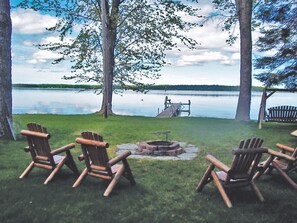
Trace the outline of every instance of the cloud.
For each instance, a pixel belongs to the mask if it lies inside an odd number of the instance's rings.
[[[44,63],[48,61],[48,60],[52,60],[57,59],[61,57],[61,55],[55,52],[42,50],[37,51],[39,52],[34,53],[32,57],[34,57],[31,59],[26,61],[29,63],[33,64]]]
[[[185,66],[200,65],[208,63],[216,62],[222,65],[232,65],[237,64],[240,57],[240,52],[239,39],[231,46],[226,43],[229,35],[227,31],[222,31],[216,20],[206,22],[203,27],[196,27],[184,34],[191,38],[195,40],[198,44],[194,50],[189,49],[181,43],[177,43],[178,49],[174,49],[166,52],[167,54],[168,60],[170,60],[172,65],[179,66]],[[209,2],[201,1],[205,4],[201,5],[201,14],[207,15],[213,11],[213,6]],[[240,32],[239,31],[237,26],[233,33],[236,35]]]
[[[71,75],[70,70],[60,66],[58,67],[52,67],[46,66],[45,68],[41,69],[31,64],[26,66],[27,65],[21,64],[15,64],[12,69],[12,74],[13,72],[12,79],[13,83],[59,83],[72,84],[76,83],[74,81],[64,80],[60,79],[65,75]]]
[[[192,38],[196,40],[199,43],[194,50],[189,49],[181,44],[178,45],[179,50],[175,49],[167,52],[167,57],[170,58],[172,64],[178,66],[183,66],[200,65],[208,63],[217,62],[222,65],[233,65],[237,63],[240,57],[239,43],[237,41],[234,45],[230,46],[226,43],[226,41],[228,34],[219,30],[218,29],[215,23],[209,23],[207,26],[193,29],[187,34]]]
[[[41,41],[41,44],[56,43],[61,43],[61,42],[58,36],[48,36],[44,37]]]
[[[182,55],[178,61],[176,63],[177,66],[199,65],[201,65],[208,62],[218,62],[224,65],[229,65],[234,64],[234,59],[233,61],[232,57],[227,56],[220,52],[210,51],[206,51],[199,54],[193,55]]]
[[[23,61],[25,65],[25,63],[34,64],[37,66],[45,67],[42,64],[52,61],[61,57],[61,55],[57,52],[48,51],[44,50],[39,50],[36,45],[39,44],[47,44],[51,42],[58,43],[62,43],[56,33],[49,32],[45,29],[55,25],[58,19],[50,15],[45,15],[30,9],[18,9],[12,12],[13,36],[13,43],[15,47],[13,49],[14,53],[17,57],[18,61]],[[71,40],[65,38],[63,42],[68,42]]]
[[[237,53],[233,53],[231,57],[232,60],[240,60],[240,53],[239,52]]]
[[[63,41],[61,41],[60,37],[59,37],[55,35],[49,36],[51,35],[47,35],[47,36],[41,39],[40,44],[48,44],[52,43],[63,44],[61,43],[66,44],[70,44],[74,41],[73,40],[71,37],[67,37],[63,38]]]
[[[56,18],[50,15],[44,15],[38,12],[28,9],[16,9],[18,10],[12,12],[11,16],[12,22],[13,31],[14,33],[25,34],[42,34],[46,32],[46,29],[55,25],[57,20]]]
[[[33,47],[35,43],[34,42],[29,40],[25,40],[24,42],[23,40],[23,45],[29,47]]]

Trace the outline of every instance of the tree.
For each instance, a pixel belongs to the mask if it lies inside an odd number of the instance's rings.
[[[178,47],[178,41],[190,48],[195,46],[196,42],[186,36],[186,31],[198,24],[195,22],[187,22],[183,18],[189,16],[198,16],[196,10],[180,1],[170,0],[132,0],[128,1],[118,0],[70,0],[66,1],[52,0],[23,0],[19,7],[29,8],[47,13],[55,13],[58,19],[57,25],[48,29],[59,33],[61,42],[39,45],[40,49],[52,50],[60,53],[61,57],[54,62],[57,63],[70,58],[74,64],[72,68],[75,75],[66,77],[64,79],[73,79],[79,82],[81,81],[88,82],[95,81],[102,90],[103,98],[100,112],[107,114],[112,113],[112,94],[116,85],[126,89],[132,84],[139,90],[143,90],[144,79],[148,78],[155,79],[159,77],[160,68],[165,64],[165,59],[166,51]],[[74,30],[78,28],[80,29],[77,34]]]
[[[5,135],[12,138],[12,133],[8,122],[12,119],[12,93],[11,70],[11,37],[12,27],[10,15],[10,0],[1,0],[0,3],[0,62],[0,136]]]
[[[224,20],[223,29],[228,30],[230,35],[227,41],[230,44],[234,43],[237,37],[232,34],[232,28],[237,21],[239,21],[240,35],[240,90],[237,107],[235,119],[241,121],[246,121],[250,120],[251,91],[252,83],[252,38],[251,34],[252,30],[252,14],[253,0],[213,0],[217,10],[223,13]]]
[[[240,120],[246,121],[250,120],[251,93],[252,83],[252,35],[251,31],[252,11],[252,0],[236,0],[236,5],[238,16],[240,28],[240,90],[235,119]]]
[[[109,9],[109,5],[108,1],[103,0],[101,3],[101,10],[102,32],[102,42],[103,72],[104,76],[103,93],[103,100],[101,110],[104,113],[105,117],[112,112],[111,106],[112,102],[112,92],[115,61],[115,50],[116,38],[117,34],[116,31],[119,16],[119,10],[120,0],[114,0],[112,3],[112,8],[111,13]]]
[[[271,0],[266,3],[259,5],[256,15],[264,24],[261,30],[261,35],[257,42],[258,50],[261,52],[271,53],[270,54],[262,56],[256,59],[254,65],[256,69],[263,69],[263,72],[257,75],[255,77],[266,85],[264,86],[282,85],[289,89],[297,89],[297,22],[296,18],[297,12],[297,2],[293,0],[285,0],[283,1]]]

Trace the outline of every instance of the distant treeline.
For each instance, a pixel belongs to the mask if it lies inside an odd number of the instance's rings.
[[[40,88],[57,89],[55,88],[62,89],[74,89],[72,88],[79,89],[96,89],[99,87],[95,85],[76,84],[13,84],[13,87],[28,88]]]
[[[234,86],[214,85],[149,85],[144,87],[145,90],[180,90],[199,91],[239,91],[239,86]],[[63,89],[98,89],[98,85],[94,85],[74,84],[13,84],[13,87],[30,88],[43,88],[56,89],[54,88]],[[252,87],[253,92],[254,91],[261,91],[263,87]],[[135,87],[130,85],[129,89],[134,89]]]
[[[216,85],[155,85],[153,86],[148,86],[147,89],[150,90],[180,90],[199,91],[239,91],[240,87],[238,86],[234,86]],[[252,90],[255,91],[262,91],[262,87],[252,87]]]

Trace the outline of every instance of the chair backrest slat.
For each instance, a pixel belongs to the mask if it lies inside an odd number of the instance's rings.
[[[51,156],[50,153],[51,151],[48,139],[46,138],[30,136],[27,136],[29,147],[31,147],[36,155],[44,156],[48,157]],[[35,132],[48,133],[46,128],[36,123],[28,123],[27,126],[28,130]]]
[[[90,163],[92,163],[94,165],[104,167],[107,169],[109,169],[108,162],[109,162],[109,158],[107,152],[106,147],[101,147],[90,145],[83,145],[82,143],[82,149],[86,151],[82,152],[84,153],[84,157],[88,156],[88,160],[85,160],[86,162],[87,167],[90,167]],[[94,140],[96,141],[103,142],[103,137],[98,134],[91,132],[82,132],[81,134],[84,139]]]
[[[51,153],[51,149],[49,143],[50,134],[48,134],[46,128],[36,123],[31,123],[27,124],[27,130],[22,130],[21,133],[22,135],[26,136],[29,148],[30,154],[31,152],[32,160],[35,162],[42,162],[43,165],[49,165],[53,167],[56,165],[54,159],[53,155]]]
[[[229,172],[229,176],[228,178],[229,180],[234,179],[244,178],[251,179],[256,169],[256,167],[258,163],[259,162],[263,152],[264,152],[268,151],[264,149],[261,149],[262,143],[263,145],[263,140],[259,138],[252,138],[250,139],[244,140],[240,142],[239,146],[240,147],[233,151],[234,155],[232,164]]]

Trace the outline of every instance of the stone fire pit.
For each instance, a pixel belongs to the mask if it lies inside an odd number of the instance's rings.
[[[137,145],[137,149],[135,150],[135,154],[138,155],[143,155],[162,156],[176,156],[184,152],[183,148],[182,148],[178,142],[174,141],[173,142],[167,141],[163,141],[160,140],[156,141],[150,141],[140,142],[135,145]]]
[[[198,152],[199,150],[197,146],[190,144],[186,142],[178,142],[178,143],[182,149],[183,147],[183,151],[181,154],[177,155],[167,155],[163,156],[157,155],[142,155],[138,153],[139,148],[138,146],[139,142],[137,143],[129,143],[121,144],[116,146],[117,149],[116,153],[119,155],[126,152],[126,151],[130,151],[131,153],[132,154],[128,157],[134,159],[146,159],[165,160],[191,160],[198,156]]]

